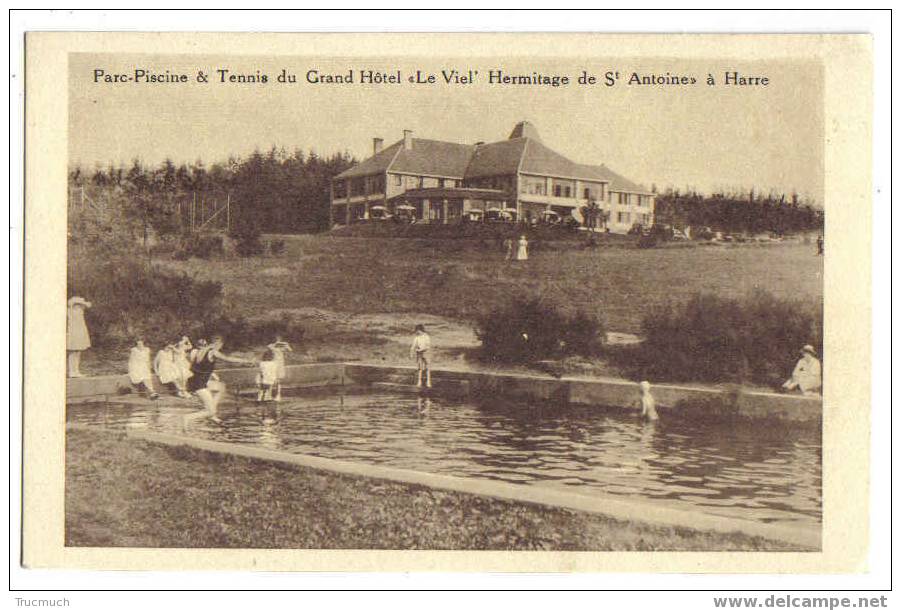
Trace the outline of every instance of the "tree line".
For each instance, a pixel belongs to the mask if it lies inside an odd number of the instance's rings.
[[[693,191],[681,194],[678,190],[668,190],[656,196],[655,219],[658,224],[668,224],[677,227],[708,227],[715,231],[734,233],[774,233],[779,235],[807,231],[822,231],[824,224],[824,214],[823,209],[815,208],[810,201],[804,201],[796,194],[784,195],[747,193],[715,193],[711,195],[704,195]]]
[[[312,151],[308,153],[298,150],[291,153],[274,147],[266,153],[257,151],[243,159],[232,157],[225,161],[206,166],[202,161],[177,166],[170,158],[155,166],[149,166],[136,159],[127,167],[123,165],[98,168],[91,172],[77,166],[70,169],[69,184],[96,200],[103,200],[123,209],[125,216],[136,221],[144,232],[152,231],[159,235],[173,234],[185,229],[186,214],[192,201],[201,200],[223,202],[229,198],[232,230],[239,233],[320,231],[328,228],[331,178],[355,164],[357,160],[347,153],[337,153],[324,157]]]

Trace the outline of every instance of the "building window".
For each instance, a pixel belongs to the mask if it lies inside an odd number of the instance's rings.
[[[445,179],[441,178],[439,178],[438,181],[438,187],[440,188],[444,188],[445,186]]]
[[[583,198],[587,200],[592,198],[592,194],[590,189],[589,188],[585,188],[583,192]]]
[[[337,199],[342,199],[347,197],[347,182],[343,180],[339,180],[334,182],[334,197]]]
[[[397,174],[395,175],[394,176],[394,185],[397,186],[402,186],[403,181],[403,177],[401,175]]]
[[[422,177],[418,177],[417,182],[417,188],[423,188],[424,184],[424,178]]]
[[[560,185],[555,184],[553,188],[553,195],[556,197],[560,197],[562,193],[562,189]]]
[[[571,198],[572,194],[570,186],[565,186],[564,189],[564,197],[569,198]]]

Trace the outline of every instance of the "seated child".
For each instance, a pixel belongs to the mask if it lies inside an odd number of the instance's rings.
[[[656,409],[656,402],[650,390],[651,388],[650,383],[646,381],[641,381],[639,385],[640,389],[640,393],[641,412],[640,417],[649,421],[655,421],[659,419]]]
[[[256,379],[257,380],[258,390],[257,400],[261,402],[273,400],[273,389],[276,389],[279,384],[278,377],[278,363],[272,350],[265,352],[259,365],[259,372]]]
[[[191,370],[191,363],[189,354],[193,347],[188,337],[184,335],[174,349],[174,359],[176,368],[178,372],[178,379],[176,384],[179,389],[179,396],[185,398],[190,396],[186,390],[188,381],[193,374]]]
[[[170,344],[158,352],[154,360],[154,370],[161,384],[174,386],[177,394],[182,397],[186,396],[185,388],[181,373],[176,360],[176,349],[174,345]]]
[[[131,348],[129,356],[128,367],[128,373],[131,383],[138,387],[139,391],[146,391],[151,399],[158,399],[158,394],[154,391],[153,384],[153,376],[151,371],[150,350],[146,345],[145,347],[143,340],[139,338],[136,342],[135,346]]]

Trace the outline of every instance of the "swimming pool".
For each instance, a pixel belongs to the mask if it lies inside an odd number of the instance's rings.
[[[821,438],[819,429],[770,423],[683,421],[666,412],[656,424],[642,423],[634,415],[617,410],[506,401],[493,397],[488,401],[424,396],[369,387],[346,387],[340,390],[306,391],[279,404],[277,417],[263,419],[260,407],[248,400],[223,405],[221,426],[200,418],[184,424],[184,415],[196,412],[199,405],[148,402],[72,405],[67,408],[67,421],[86,425],[168,431],[199,438],[259,446],[275,450],[461,477],[470,477],[560,489],[590,496],[607,494],[651,500],[675,507],[766,523],[818,525],[821,519]]]

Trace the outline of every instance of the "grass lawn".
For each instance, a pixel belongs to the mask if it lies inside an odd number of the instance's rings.
[[[432,335],[437,367],[446,368],[486,368],[468,357],[479,344],[472,326],[474,318],[518,295],[540,295],[570,313],[582,310],[601,319],[607,332],[641,334],[641,320],[659,303],[682,303],[701,290],[735,298],[759,287],[781,297],[821,302],[823,259],[813,254],[814,246],[797,242],[774,244],[706,245],[675,243],[653,249],[637,249],[631,236],[600,236],[601,248],[585,249],[583,240],[535,241],[529,262],[507,264],[494,238],[435,239],[343,236],[328,234],[269,236],[262,240],[283,239],[287,247],[281,256],[176,261],[161,255],[157,260],[164,267],[221,282],[230,315],[258,318],[290,314],[305,330],[304,343],[290,359],[295,363],[315,361],[376,361],[388,364],[410,364],[408,349],[413,325],[424,322]],[[128,354],[121,350],[94,348],[84,355],[84,370],[90,374],[123,373]],[[621,376],[619,369],[604,360],[564,366],[567,375]]]
[[[66,545],[71,546],[263,548],[566,550],[624,551],[679,550],[722,551],[797,550],[789,545],[740,534],[721,534],[619,521],[599,516],[485,498],[236,457],[134,441],[112,432],[68,429],[66,447]]]
[[[579,242],[537,242],[529,262],[504,263],[503,254],[491,240],[439,240],[313,236],[278,236],[286,241],[285,253],[275,258],[169,261],[165,265],[223,283],[227,301],[236,311],[250,317],[272,310],[310,307],[350,314],[380,312],[434,314],[465,322],[519,293],[538,294],[568,311],[582,310],[601,319],[608,330],[640,334],[642,318],[654,307],[662,302],[682,303],[701,290],[727,297],[738,297],[760,287],[779,297],[819,302],[823,294],[823,258],[815,256],[813,245],[798,243],[703,246],[684,244],[645,250],[621,245],[588,250],[573,246]]]

